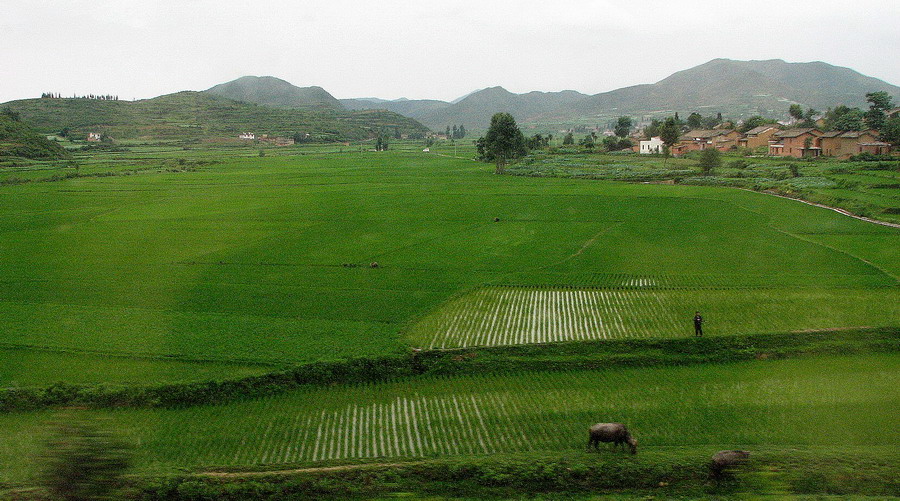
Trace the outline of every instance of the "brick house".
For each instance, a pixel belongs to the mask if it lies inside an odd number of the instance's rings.
[[[819,144],[823,155],[845,158],[863,153],[869,153],[878,155],[887,154],[890,150],[890,144],[878,141],[878,133],[874,130],[868,130],[864,131],[834,131],[823,133],[819,139]]]
[[[787,156],[799,158],[806,157],[818,157],[821,153],[821,149],[818,145],[819,137],[823,134],[818,128],[795,128],[774,133],[769,143],[769,154],[775,156]]]
[[[781,130],[773,124],[756,127],[746,132],[744,136],[738,139],[738,147],[753,149],[763,146],[767,147],[775,134]]]
[[[735,129],[717,129],[715,130],[692,130],[682,135],[678,144],[673,149],[673,154],[682,154],[691,151],[696,151],[713,148],[723,151],[728,151],[737,147],[737,141],[740,135]]]

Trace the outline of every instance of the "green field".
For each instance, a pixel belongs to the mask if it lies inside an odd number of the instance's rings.
[[[58,381],[136,383],[150,370],[154,382],[231,377],[298,362],[400,353],[412,346],[453,346],[616,337],[688,336],[695,308],[707,314],[707,330],[714,335],[899,324],[900,233],[796,202],[725,188],[620,184],[597,181],[496,176],[484,164],[410,151],[242,158],[229,158],[188,171],[155,172],[0,187],[0,360],[0,385],[39,385]],[[52,366],[29,363],[28,353],[71,353]],[[462,308],[469,314],[462,332],[448,335],[448,325]],[[521,308],[532,308],[529,325],[497,330],[516,319]],[[92,355],[122,355],[115,364],[93,364]],[[519,297],[507,301],[496,290]],[[490,322],[496,332],[479,329]],[[186,369],[193,361],[203,370]]]
[[[498,454],[550,457],[570,454],[585,462],[586,427],[596,421],[627,421],[640,441],[642,469],[666,458],[706,458],[717,449],[744,447],[780,457],[797,449],[814,458],[845,456],[882,465],[900,441],[895,410],[900,402],[895,331],[856,328],[900,326],[900,231],[787,199],[726,187],[624,183],[606,180],[494,175],[492,166],[465,159],[471,152],[439,144],[429,155],[410,142],[386,153],[365,152],[366,145],[267,149],[261,158],[254,148],[209,150],[135,145],[121,152],[76,152],[80,177],[60,179],[71,168],[50,162],[0,168],[0,175],[28,178],[0,185],[0,387],[8,392],[63,383],[89,385],[88,391],[251,378],[310,363],[351,359],[409,361],[414,349],[498,348],[439,352],[428,374],[353,384],[351,378],[288,385],[261,398],[222,397],[221,404],[182,407],[15,411],[0,414],[0,488],[29,485],[33,480],[50,423],[80,416],[113,431],[135,446],[135,472],[145,474],[216,468],[272,468],[389,460],[466,461]],[[695,309],[706,317],[703,345],[690,340]],[[778,347],[783,340],[831,330],[818,342]],[[738,340],[717,352],[717,340]]]
[[[763,450],[782,447],[879,450],[900,441],[900,426],[895,410],[900,403],[900,359],[894,355],[865,355],[686,367],[621,369],[602,371],[538,372],[501,375],[421,379],[381,384],[302,390],[275,397],[221,406],[203,406],[177,410],[91,411],[81,416],[114,429],[136,447],[142,472],[233,465],[270,465],[370,458],[428,458],[520,452],[553,452],[568,454],[585,450],[587,427],[598,420],[628,422],[643,453],[664,452],[681,448],[715,450],[732,447]],[[0,414],[0,482],[21,482],[33,472],[33,465],[19,459],[38,453],[49,424],[62,418],[59,412]]]

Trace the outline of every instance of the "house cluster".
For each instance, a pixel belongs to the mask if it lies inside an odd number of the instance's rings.
[[[865,153],[880,155],[890,153],[890,144],[878,140],[879,133],[875,130],[857,131],[840,131],[824,132],[816,128],[797,128],[782,130],[775,124],[756,127],[742,134],[733,129],[692,130],[682,135],[679,141],[670,149],[672,156],[680,156],[692,151],[700,151],[713,148],[723,152],[741,148],[755,149],[767,146],[769,155],[775,156],[804,157],[830,156],[844,158]],[[654,137],[649,140],[640,141],[636,151],[642,154],[663,153],[663,141],[658,137]]]
[[[256,140],[272,144],[276,146],[287,146],[295,144],[295,140],[292,138],[277,136],[272,136],[264,134],[258,136],[251,132],[247,132],[239,134],[238,138],[242,140]]]

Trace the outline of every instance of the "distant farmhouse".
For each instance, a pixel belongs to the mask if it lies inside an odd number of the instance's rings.
[[[239,134],[238,138],[244,140],[254,140],[256,139],[256,135],[250,132],[247,132]]]
[[[664,144],[660,137],[656,136],[651,138],[650,140],[643,140],[639,142],[639,154],[659,154],[663,152]]]
[[[87,141],[92,142],[97,142],[101,141],[102,137],[102,133],[90,132],[87,137]]]

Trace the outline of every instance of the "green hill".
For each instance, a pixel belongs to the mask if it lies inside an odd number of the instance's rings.
[[[59,159],[69,157],[68,153],[59,145],[36,132],[20,120],[15,113],[0,112],[0,157],[9,156],[23,157],[33,159]]]
[[[585,123],[595,125],[621,115],[659,115],[697,111],[705,115],[721,112],[727,116],[736,118],[759,114],[775,117],[786,116],[789,104],[796,103],[823,111],[840,104],[866,108],[865,93],[884,90],[900,100],[900,87],[859,73],[849,68],[834,66],[823,62],[789,63],[782,60],[750,61],[715,59],[704,64],[675,73],[659,82],[622,88],[590,96],[573,91],[514,94],[498,86],[476,91],[452,102],[428,100],[406,100],[386,101],[373,98],[340,100],[347,109],[387,109],[415,119],[438,131],[449,125],[462,124],[474,131],[485,128],[492,114],[501,111],[510,113],[522,124],[540,125]]]
[[[402,133],[423,132],[428,129],[414,120],[388,111],[365,111],[353,112],[328,109],[281,109],[240,102],[203,92],[184,91],[151,99],[135,101],[109,101],[86,99],[35,99],[12,101],[5,105],[21,115],[22,120],[41,132],[54,133],[68,127],[73,136],[85,136],[90,132],[104,133],[116,140],[125,139],[175,140],[235,138],[241,132],[253,132],[257,134],[290,135],[297,133],[309,133],[314,140],[326,141],[343,140],[359,140],[373,137],[383,130],[398,130]]]
[[[329,93],[320,87],[314,86],[301,88],[281,79],[270,76],[245,76],[235,80],[212,87],[204,92],[238,101],[279,108],[324,108],[338,110],[344,110],[344,106]]]

